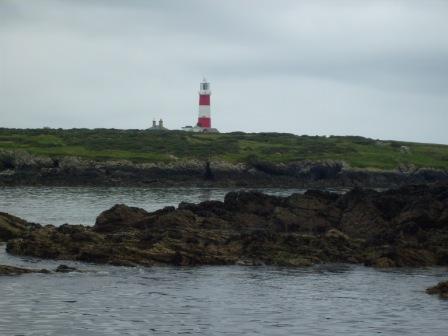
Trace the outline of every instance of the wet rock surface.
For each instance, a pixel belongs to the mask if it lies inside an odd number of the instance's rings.
[[[51,272],[45,269],[40,269],[42,270],[24,268],[12,266],[4,265],[0,265],[0,276],[17,275],[27,274],[32,273],[49,273]]]
[[[16,238],[23,236],[26,232],[37,224],[31,224],[24,220],[12,215],[6,213],[0,212],[0,241],[7,241],[11,239]]]
[[[440,296],[439,297],[444,299],[448,299],[448,281],[443,281],[436,285],[437,286],[429,287],[426,291],[427,293],[432,295],[436,294]]]
[[[0,265],[0,276],[5,275],[3,276],[10,275],[18,275],[34,273],[41,273],[45,274],[54,273],[64,273],[79,272],[83,272],[74,267],[67,266],[67,265],[62,264],[52,271],[51,271],[47,269],[36,269],[24,268],[15,266],[7,265]]]
[[[55,270],[55,272],[60,273],[67,273],[76,272],[80,272],[77,268],[68,266],[63,264],[60,264]]]
[[[177,208],[169,207],[153,212],[118,204],[99,215],[93,228],[81,225],[35,226],[18,238],[9,240],[7,247],[8,253],[46,258],[73,260],[128,266],[169,264],[174,265],[214,265],[219,264],[306,266],[317,263],[334,262],[361,263],[368,266],[385,267],[448,265],[448,185],[440,183],[431,185],[409,186],[382,192],[371,190],[355,189],[343,195],[319,191],[310,191],[285,197],[270,196],[257,192],[230,192],[223,201],[208,201],[197,204],[181,203]]]

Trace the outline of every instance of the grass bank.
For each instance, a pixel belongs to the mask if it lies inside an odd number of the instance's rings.
[[[395,141],[377,140],[353,136],[330,136],[330,137],[298,135],[283,133],[242,133],[198,134],[175,131],[158,132],[143,130],[89,129],[12,129],[0,128],[0,149],[13,150],[23,150],[33,154],[53,157],[72,156],[100,160],[123,159],[135,162],[167,162],[182,159],[217,159],[234,163],[258,160],[276,163],[285,163],[303,160],[343,160],[353,167],[362,168],[393,169],[403,164],[425,167],[448,169],[448,145],[414,143]]]

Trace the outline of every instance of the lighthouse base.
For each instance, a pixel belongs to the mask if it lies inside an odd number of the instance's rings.
[[[182,130],[187,132],[202,133],[219,133],[219,130],[215,128],[209,128],[197,126],[184,126],[186,127],[182,127]]]
[[[197,126],[199,127],[206,128],[211,128],[211,119],[208,117],[199,117],[198,120]]]

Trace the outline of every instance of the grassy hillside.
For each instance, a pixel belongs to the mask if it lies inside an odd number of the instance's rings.
[[[60,156],[76,156],[94,159],[125,159],[137,162],[164,162],[185,158],[209,158],[225,160],[231,162],[244,162],[252,160],[260,160],[278,163],[309,159],[314,160],[330,159],[346,161],[351,167],[392,169],[403,163],[410,164],[420,167],[448,168],[448,145],[439,145],[376,140],[359,137],[349,137],[333,136],[329,137],[303,136],[280,133],[249,133],[199,134],[187,133],[179,131],[157,132],[133,130],[99,129],[92,130],[86,129],[0,129],[0,149],[21,149],[37,155]]]

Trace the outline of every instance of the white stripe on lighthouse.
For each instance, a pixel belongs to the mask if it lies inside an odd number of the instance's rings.
[[[199,117],[210,117],[210,106],[206,105],[200,105],[199,108]]]

